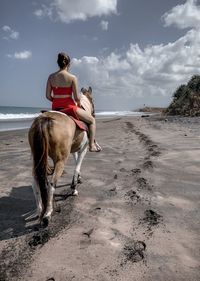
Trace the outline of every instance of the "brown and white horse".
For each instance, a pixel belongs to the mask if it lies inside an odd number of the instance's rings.
[[[40,218],[40,221],[47,225],[51,217],[53,210],[53,196],[56,185],[63,172],[65,163],[69,157],[70,153],[74,154],[75,163],[76,163],[71,187],[72,195],[78,195],[78,191],[75,189],[80,179],[80,170],[82,162],[87,151],[88,143],[88,139],[87,132],[78,128],[73,120],[64,113],[55,111],[49,111],[41,114],[34,120],[28,135],[30,145],[33,158],[33,189],[35,196],[37,208],[37,212]],[[82,89],[83,94],[81,99],[81,103],[85,109],[94,115],[94,107],[92,99],[92,90],[90,86],[89,89]],[[49,156],[53,161],[53,169],[49,167],[48,158]]]

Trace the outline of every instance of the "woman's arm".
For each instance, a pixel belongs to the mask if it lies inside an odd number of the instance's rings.
[[[78,84],[76,76],[73,76],[72,82],[72,86],[74,98],[77,103],[78,106],[82,106],[80,104],[80,98],[78,92]]]
[[[52,102],[53,101],[52,94],[51,96],[52,89],[50,81],[50,76],[47,81],[46,88],[46,98],[50,101]]]

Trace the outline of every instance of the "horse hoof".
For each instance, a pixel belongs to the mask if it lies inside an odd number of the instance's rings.
[[[42,225],[43,227],[47,227],[48,226],[50,221],[50,217],[43,217],[42,221]]]
[[[79,175],[78,176],[77,183],[79,184],[83,183],[82,177]]]
[[[78,191],[76,189],[72,191],[72,195],[74,196],[78,196]]]
[[[78,178],[78,182],[76,183],[81,184],[83,183],[83,182],[82,178],[80,178],[82,177]]]

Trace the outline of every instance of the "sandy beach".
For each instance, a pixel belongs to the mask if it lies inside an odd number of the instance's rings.
[[[103,150],[99,153],[92,153],[88,152],[82,166],[83,183],[78,186],[79,197],[68,196],[69,185],[71,181],[74,167],[72,156],[67,164],[63,175],[55,192],[57,207],[49,227],[44,229],[40,227],[37,220],[25,222],[25,214],[35,208],[35,202],[31,187],[32,178],[31,173],[32,166],[30,150],[27,138],[27,130],[0,132],[0,281],[14,281],[18,280],[31,281],[79,281],[83,280],[108,281],[196,281],[200,280],[200,211],[199,207],[200,191],[199,183],[200,159],[200,118],[174,118],[154,116],[145,118],[137,117],[118,117],[97,120],[97,139]]]

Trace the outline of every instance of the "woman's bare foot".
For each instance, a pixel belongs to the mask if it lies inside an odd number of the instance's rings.
[[[102,149],[102,147],[98,144],[96,140],[94,142],[97,149],[101,151]]]
[[[94,145],[90,147],[89,150],[91,152],[100,152],[102,149],[95,145]]]

